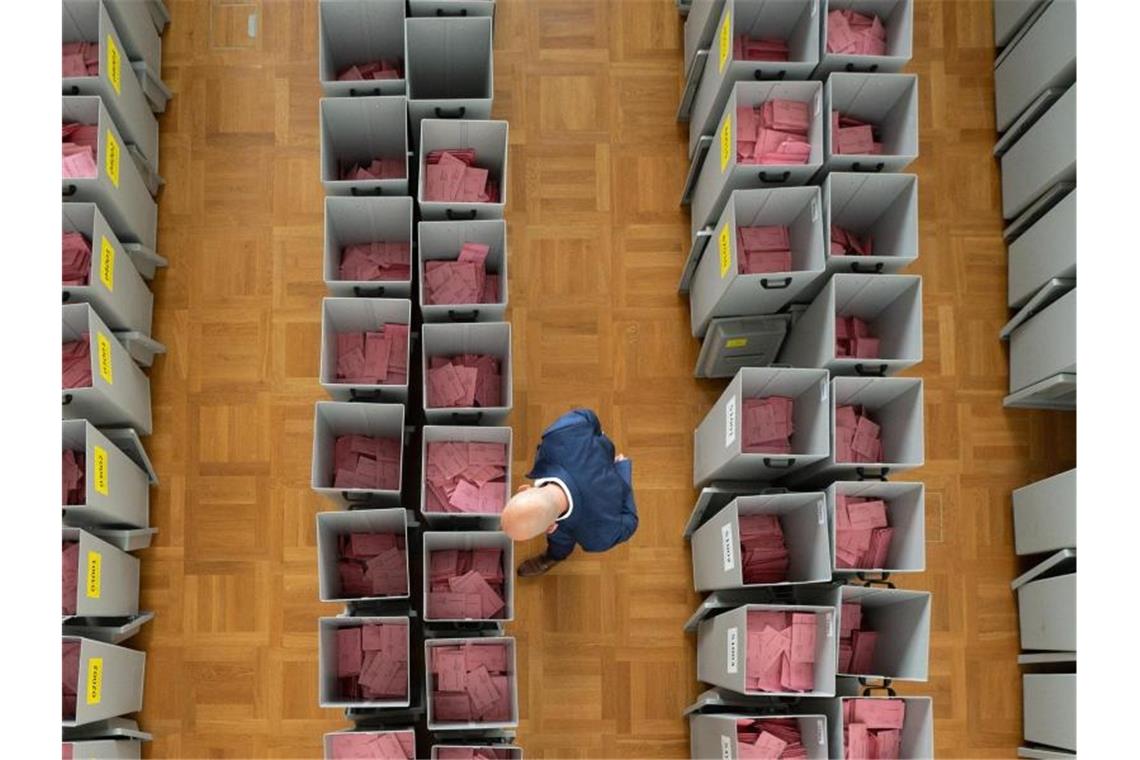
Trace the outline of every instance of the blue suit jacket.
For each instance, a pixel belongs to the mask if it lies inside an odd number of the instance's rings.
[[[575,409],[559,418],[543,434],[533,467],[525,476],[531,480],[555,476],[565,483],[573,498],[573,510],[569,517],[559,522],[557,530],[552,539],[560,533],[562,541],[571,536],[586,551],[601,552],[629,539],[637,529],[638,520],[632,487],[632,463],[628,460],[614,463],[615,447],[602,432],[600,422],[593,411],[585,409]]]

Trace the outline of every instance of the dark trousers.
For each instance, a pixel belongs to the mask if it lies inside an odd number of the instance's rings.
[[[552,534],[548,534],[547,537],[548,546],[545,554],[551,559],[560,560],[567,558],[574,550],[576,543],[573,537],[562,530],[557,530]]]

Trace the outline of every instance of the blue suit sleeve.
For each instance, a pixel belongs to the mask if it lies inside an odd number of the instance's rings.
[[[639,523],[632,485],[632,461],[627,459],[616,463],[615,467],[621,477],[628,487],[626,491],[621,513],[622,533],[620,541],[628,540],[635,532]]]

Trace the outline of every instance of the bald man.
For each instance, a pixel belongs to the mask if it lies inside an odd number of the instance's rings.
[[[569,556],[577,545],[589,552],[603,552],[629,539],[637,529],[638,520],[632,488],[632,462],[616,452],[613,444],[603,433],[596,413],[586,409],[575,409],[561,417],[544,431],[532,469],[526,475],[534,485],[523,485],[507,504],[501,516],[502,529],[513,541],[523,541],[547,533],[547,547],[545,552],[522,563],[517,571],[520,577],[540,576]]]

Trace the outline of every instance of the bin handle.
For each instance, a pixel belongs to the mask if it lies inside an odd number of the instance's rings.
[[[382,391],[378,390],[367,391],[363,391],[353,388],[349,390],[350,397],[349,401],[379,401],[382,397]]]
[[[358,90],[355,88],[350,88],[349,93],[350,97],[371,96],[379,96],[382,94],[380,88],[375,88],[368,90]]]
[[[62,197],[69,197],[75,195],[77,192],[77,185],[72,184],[65,187],[62,192]]]
[[[483,419],[483,412],[466,413],[452,413],[451,418],[452,422],[463,424],[477,424]]]
[[[475,220],[477,217],[477,209],[471,209],[467,212],[459,213],[451,209],[446,209],[446,215],[449,220]]]
[[[793,457],[782,460],[776,459],[765,457],[763,461],[764,466],[774,469],[786,469],[792,467],[795,463],[796,459]]]
[[[877,684],[870,681],[865,677],[859,676],[858,681],[862,687],[862,697],[872,696],[875,691],[885,690],[888,696],[893,698],[897,696],[896,692],[891,685],[891,678],[884,678]]]
[[[466,110],[466,106],[461,106],[453,111],[446,111],[439,107],[435,107],[434,111],[436,118],[443,119],[461,119],[465,116]]]
[[[384,296],[386,291],[384,286],[380,286],[375,288],[365,288],[358,286],[354,286],[353,290],[355,297],[380,297]]]
[[[64,394],[62,398],[62,405],[65,406],[69,405],[73,399],[73,394]]]
[[[882,172],[885,166],[884,162],[878,162],[871,168],[863,168],[861,162],[855,162],[852,167],[852,170],[856,172],[870,172],[875,173]]]
[[[845,67],[843,71],[850,72],[854,72],[857,70],[854,63],[848,62]],[[873,64],[866,69],[866,73],[876,73],[879,68],[879,64]]]
[[[765,289],[775,290],[788,288],[792,282],[792,277],[786,277],[781,280],[771,281],[774,282],[779,282],[782,284],[770,284],[769,278],[761,278],[760,283],[761,287]]]
[[[375,197],[383,195],[383,187],[378,187],[368,190],[361,189],[353,186],[350,190],[352,196],[357,197]]]
[[[876,274],[881,273],[884,268],[884,262],[878,262],[873,266],[865,269],[857,262],[852,262],[849,267],[853,273]]]
[[[885,482],[887,481],[887,476],[889,472],[889,468],[880,468],[878,474],[868,477],[866,468],[862,467],[856,467],[856,473],[858,480],[862,481],[869,480],[877,480]]]
[[[350,493],[347,491],[342,491],[341,494],[346,502],[358,504],[371,502],[371,495],[367,493],[358,494]]]
[[[890,572],[884,572],[873,576],[865,572],[858,572],[856,575],[863,585],[868,587],[879,586],[886,588],[892,589],[896,588],[895,584],[889,580]]]
[[[78,86],[73,85],[67,89],[67,95],[72,96],[76,96],[80,94],[80,90]]]
[[[480,309],[464,310],[453,310],[449,309],[448,314],[449,320],[456,322],[473,322],[477,320],[480,312]]]
[[[62,303],[66,303],[70,300],[71,296],[71,292],[66,290],[62,294]]]
[[[861,376],[882,377],[886,376],[887,367],[886,363],[878,365],[877,369],[868,369],[868,366],[874,366],[872,365],[865,365],[862,363],[857,363],[855,366],[855,373]]]
[[[775,184],[788,182],[790,178],[790,171],[784,171],[782,174],[776,175],[770,178],[769,173],[765,171],[759,171],[759,179],[761,182]]]
[[[435,15],[438,17],[466,17],[468,14],[468,10],[465,8],[460,9],[459,13],[447,13],[441,8],[436,8]]]
[[[758,81],[763,80],[763,69],[757,68],[759,69],[754,70],[754,79]],[[785,79],[787,73],[786,70],[781,70],[772,78],[776,80],[781,80]]]

